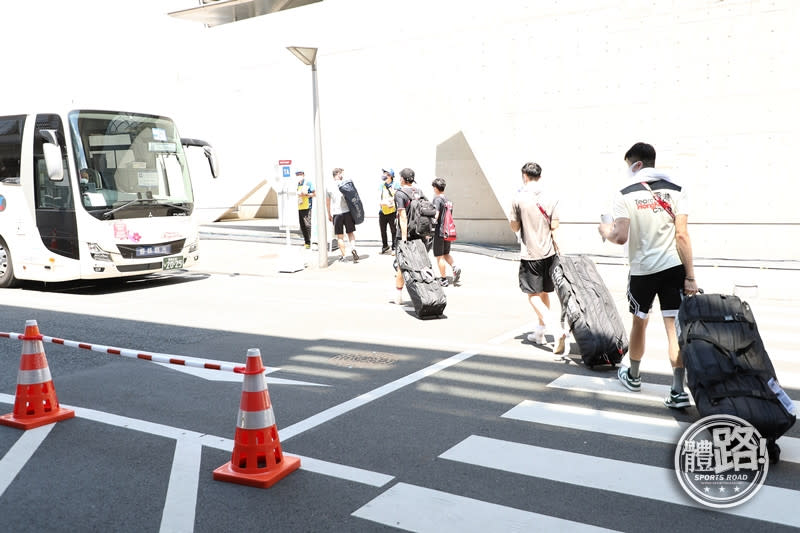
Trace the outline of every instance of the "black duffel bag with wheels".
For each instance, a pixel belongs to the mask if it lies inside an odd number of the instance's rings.
[[[419,318],[428,318],[442,316],[447,303],[446,296],[437,276],[432,267],[429,255],[424,243],[420,238],[408,241],[399,241],[396,252],[396,261],[405,281],[405,285],[414,306],[416,314]]]
[[[797,421],[794,404],[779,385],[776,374],[760,335],[750,306],[734,295],[710,294],[701,293],[683,299],[676,322],[680,351],[686,371],[688,385],[701,417],[719,414],[734,415],[752,424],[766,440],[771,462],[778,462],[780,450],[775,441]]]
[[[628,350],[628,339],[625,329],[613,298],[591,259],[585,256],[557,255],[552,267],[552,275],[558,297],[575,341],[578,345],[584,364],[590,367],[618,364]]]

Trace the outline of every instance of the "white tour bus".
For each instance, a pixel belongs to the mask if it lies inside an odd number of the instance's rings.
[[[61,113],[21,114],[0,116],[0,287],[11,287],[19,280],[58,281],[136,276],[188,266],[198,259],[198,230],[192,215],[194,207],[191,179],[182,145],[202,146],[215,178],[218,166],[212,148],[202,141],[180,138],[172,120],[162,116],[126,112],[79,109]]]

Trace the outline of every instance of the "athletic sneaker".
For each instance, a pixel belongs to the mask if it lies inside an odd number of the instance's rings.
[[[400,290],[395,289],[394,302],[394,303],[398,305],[402,305],[403,299],[403,293],[402,289]]]
[[[457,267],[453,267],[453,283],[454,285],[459,281],[461,273],[461,268],[456,266]]]
[[[353,260],[356,264],[359,260],[359,256],[356,250],[354,249],[353,248],[352,253]]]
[[[671,390],[669,395],[664,401],[664,405],[670,408],[676,409],[680,409],[688,407],[691,405],[688,393],[685,392],[677,393]]]
[[[306,244],[304,245],[305,249],[310,249],[311,245],[310,244]]]
[[[447,278],[440,278],[439,281],[441,287],[448,287],[449,285]]]
[[[618,371],[618,378],[623,385],[630,390],[638,393],[641,389],[641,377],[634,378],[630,376],[629,369],[625,367],[621,367]]]
[[[545,344],[545,326],[537,326],[533,333],[528,334],[526,338],[530,342],[537,344],[541,344],[539,345]]]
[[[385,247],[383,247],[380,253],[383,255],[388,254],[390,250],[391,249],[387,246]]]

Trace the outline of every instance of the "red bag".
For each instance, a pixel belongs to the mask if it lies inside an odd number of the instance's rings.
[[[442,236],[444,240],[449,242],[456,241],[456,228],[452,214],[452,203],[448,201],[445,205],[443,215],[441,230]]]

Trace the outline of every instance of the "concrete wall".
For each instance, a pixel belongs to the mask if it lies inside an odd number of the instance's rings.
[[[245,126],[269,141],[257,152],[270,162],[293,150],[307,169],[313,167],[310,104],[310,72],[282,48],[287,44],[320,45],[319,78],[325,172],[340,165],[358,185],[368,213],[378,211],[376,184],[382,167],[413,167],[424,186],[438,173],[448,179],[461,239],[507,243],[512,239],[503,214],[519,181],[519,167],[529,159],[543,165],[543,181],[563,196],[564,248],[570,251],[605,250],[593,226],[625,179],[622,155],[632,143],[643,140],[656,145],[659,163],[692,191],[692,231],[697,256],[796,259],[800,214],[794,206],[793,147],[800,144],[800,61],[794,51],[800,43],[800,4],[792,1],[690,0],[664,2],[609,0],[521,2],[415,1],[396,3],[344,0],[327,0],[320,4],[208,30],[217,50],[226,50],[222,74],[210,87],[232,99],[236,116],[224,117],[222,131]],[[253,150],[239,137],[239,154],[230,157],[252,161]],[[364,236],[377,237],[377,222],[362,225]]]
[[[58,36],[61,57],[83,57],[83,43],[58,29],[92,25],[98,38],[147,34],[128,48],[93,46],[92,72],[114,64],[93,84],[69,61],[50,79],[60,79],[58,94],[107,94],[115,72],[127,74],[113,84],[114,94],[149,103],[175,118],[183,135],[207,139],[217,147],[224,170],[218,183],[210,188],[208,214],[230,208],[263,180],[271,180],[277,159],[291,159],[313,179],[328,179],[332,167],[343,167],[359,188],[369,216],[377,217],[380,168],[414,167],[420,183],[427,186],[437,173],[448,179],[461,240],[508,242],[511,238],[502,215],[519,183],[521,164],[533,160],[543,165],[543,182],[562,195],[563,247],[568,251],[603,251],[609,246],[598,241],[594,224],[624,180],[623,153],[636,141],[651,142],[658,150],[658,163],[689,188],[692,196],[691,230],[698,257],[799,259],[800,213],[796,207],[795,147],[800,144],[800,3],[793,0],[555,0],[486,2],[482,0],[409,0],[405,1],[333,0],[209,29],[167,17],[167,11],[194,6],[190,0],[144,0],[111,9],[106,1],[90,0],[80,4],[43,0],[46,5],[13,3],[14,17],[0,7],[0,26],[18,43],[33,31]],[[314,176],[310,70],[285,49],[291,45],[319,47],[318,65],[324,176]],[[20,73],[20,91],[54,91],[32,72]],[[30,55],[17,58],[24,70],[47,56],[47,46],[40,43]],[[358,229],[365,238],[377,238],[377,220],[373,217]],[[36,13],[52,13],[57,20],[45,20]],[[135,56],[137,69],[123,68]]]

